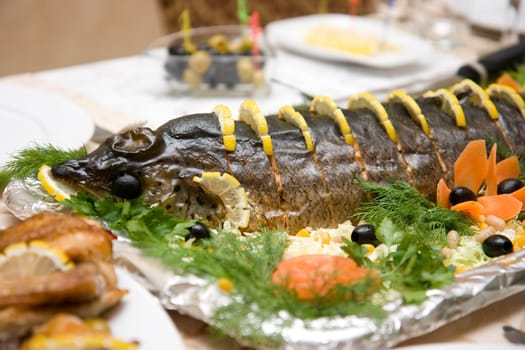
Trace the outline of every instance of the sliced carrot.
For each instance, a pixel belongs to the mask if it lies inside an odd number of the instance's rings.
[[[471,189],[474,193],[478,192],[486,176],[487,170],[487,161],[485,144],[485,140],[475,140],[468,143],[456,160],[454,166],[454,186],[457,187],[462,186]]]
[[[511,179],[518,178],[520,171],[520,166],[518,157],[512,156],[501,161],[496,164],[496,170],[497,184],[506,179]]]
[[[482,203],[483,209],[482,214],[486,216],[493,215],[498,217],[506,221],[515,217],[520,213],[523,205],[521,201],[509,194],[500,194],[502,195],[486,196],[478,197],[478,202]]]
[[[525,187],[523,187],[515,191],[510,194],[511,195],[515,198],[521,201],[524,205],[525,207]]]
[[[312,301],[318,299],[331,300],[337,292],[337,287],[347,287],[361,281],[365,281],[365,277],[370,277],[375,282],[371,284],[371,289],[366,292],[373,292],[379,285],[379,280],[377,271],[358,266],[351,258],[339,256],[316,254],[309,254],[295,257],[281,261],[272,275],[272,280],[275,284],[286,287],[289,290],[295,292],[298,298],[305,301]],[[360,296],[347,295],[348,298]]]
[[[486,187],[485,192],[486,196],[492,196],[497,195],[497,187],[496,164],[496,155],[497,147],[495,143],[491,149],[487,162],[487,172],[485,181]]]
[[[483,208],[482,204],[476,201],[465,201],[452,206],[450,209],[455,211],[464,213],[475,219],[479,219],[482,213],[484,208]]]
[[[436,198],[436,202],[439,208],[440,207],[445,208],[449,208],[450,204],[449,199],[451,190],[443,179],[440,179],[437,185]]]
[[[513,88],[516,92],[520,92],[520,86],[517,81],[513,78],[507,73],[504,73],[500,75],[496,81],[497,84],[499,84],[507,86]]]

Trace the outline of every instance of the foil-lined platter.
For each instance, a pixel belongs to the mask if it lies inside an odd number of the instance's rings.
[[[457,275],[454,283],[444,288],[427,290],[427,298],[421,305],[405,305],[399,300],[392,301],[383,307],[389,313],[386,319],[379,321],[375,319],[355,316],[324,318],[307,321],[293,318],[290,326],[281,326],[284,320],[291,321],[286,313],[280,313],[260,326],[269,340],[276,339],[283,340],[277,349],[311,349],[356,350],[375,348],[388,348],[412,338],[423,335],[486,306],[525,290],[525,251],[519,251],[494,260],[482,266]],[[164,307],[190,316],[210,324],[215,310],[232,301],[227,294],[221,291],[213,284],[199,277],[176,275],[165,269],[158,261],[146,256],[128,242],[118,240],[115,244],[115,260],[125,266],[156,293]],[[238,338],[238,334],[229,334],[234,338]],[[262,348],[255,344],[242,344]],[[246,314],[246,323],[251,319]]]
[[[525,249],[498,258],[481,266],[456,275],[454,283],[440,289],[431,289],[426,292],[427,297],[420,305],[404,304],[401,297],[397,297],[384,304],[383,308],[387,313],[387,317],[381,320],[362,316],[327,317],[310,320],[294,318],[286,312],[280,312],[258,325],[264,334],[263,344],[244,341],[240,329],[238,334],[227,334],[243,345],[260,349],[274,349],[301,350],[306,349],[355,350],[392,347],[406,340],[423,335],[486,306],[499,301],[525,290]],[[160,260],[148,256],[125,237],[119,237],[113,243],[115,263],[127,269],[136,280],[158,297],[164,308],[176,311],[212,325],[215,311],[219,308],[233,302],[243,302],[231,298],[229,294],[219,289],[217,284],[200,277],[189,275],[179,275],[163,266]],[[43,210],[60,211],[60,207],[40,192],[38,184],[28,179],[24,181],[14,180],[7,185],[2,196],[10,211],[22,219],[27,218]],[[245,323],[261,321],[246,314]]]

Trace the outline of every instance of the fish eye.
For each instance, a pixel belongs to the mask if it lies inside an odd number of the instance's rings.
[[[138,197],[141,195],[142,189],[141,183],[139,179],[135,176],[130,174],[123,174],[116,177],[113,181],[111,187],[111,193],[114,195],[124,199],[133,199]]]

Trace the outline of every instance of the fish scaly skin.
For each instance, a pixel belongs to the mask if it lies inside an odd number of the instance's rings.
[[[68,161],[53,168],[53,176],[100,195],[114,195],[115,179],[125,174],[133,176],[140,184],[140,191],[151,205],[161,205],[176,217],[201,219],[211,224],[220,224],[227,210],[218,196],[205,192],[192,178],[206,172],[229,173],[238,180],[247,194],[251,220],[246,230],[255,230],[261,227],[286,230],[292,234],[305,227],[332,227],[350,218],[366,197],[354,180],[359,177],[371,182],[386,183],[395,180],[408,181],[427,197],[433,199],[439,178],[451,180],[455,160],[468,142],[475,139],[485,139],[505,146],[519,156],[525,155],[525,120],[518,109],[502,99],[492,99],[500,115],[497,122],[493,121],[484,109],[469,102],[465,98],[460,100],[467,123],[466,127],[457,127],[454,118],[442,111],[435,98],[418,97],[416,101],[426,118],[431,132],[428,137],[400,102],[382,103],[398,136],[398,144],[392,141],[374,112],[366,108],[342,109],[355,140],[354,146],[346,143],[337,124],[330,117],[310,111],[300,111],[312,135],[314,151],[308,151],[301,131],[294,125],[273,115],[266,117],[274,153],[268,156],[263,150],[261,140],[246,122],[235,121],[236,149],[228,152],[224,146],[220,125],[214,113],[190,115],[171,120],[154,131],[147,128],[136,128],[109,139],[85,158]]]

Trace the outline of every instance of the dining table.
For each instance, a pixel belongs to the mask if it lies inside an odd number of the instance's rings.
[[[328,74],[342,66],[334,67],[328,63],[312,60],[284,51],[276,53],[272,75],[268,79],[268,91],[260,95],[250,96],[197,96],[174,92],[166,76],[163,64],[163,56],[157,51],[148,49],[130,56],[49,70],[23,73],[0,78],[0,86],[16,87],[21,94],[18,98],[28,104],[33,102],[23,95],[25,91],[35,91],[60,98],[74,104],[88,115],[93,123],[93,134],[85,143],[87,150],[93,150],[108,136],[132,125],[144,125],[155,128],[172,119],[188,114],[209,112],[219,103],[227,105],[234,112],[246,98],[254,99],[264,115],[276,113],[280,106],[304,104],[308,96],[314,94],[331,94],[336,86],[342,86],[340,79],[350,79],[344,74],[365,76],[369,73],[375,77],[375,85],[344,84],[340,94],[334,97],[339,104],[344,104],[345,96],[364,90],[371,91],[381,98],[386,91],[400,87],[410,89],[412,83],[428,83],[447,74],[453,74],[459,65],[472,60],[499,47],[499,43],[488,38],[474,37],[456,48],[436,49],[435,65],[427,65],[414,72],[407,68],[398,73],[389,71],[382,79],[380,73],[361,67],[345,70],[340,77]],[[505,324],[525,331],[525,291],[493,303],[425,334],[396,345],[400,347],[430,344],[472,344],[493,344],[495,349],[501,346],[510,344],[502,329]],[[230,349],[244,348],[232,339],[217,339],[205,323],[174,310],[166,310],[180,335],[187,350]],[[296,85],[292,67],[302,66],[300,74],[318,77],[319,84],[309,89],[304,82]],[[0,227],[7,227],[20,222],[7,209],[4,203],[0,201]],[[59,132],[68,133],[61,125],[53,125]],[[54,114],[52,107],[44,113]]]

